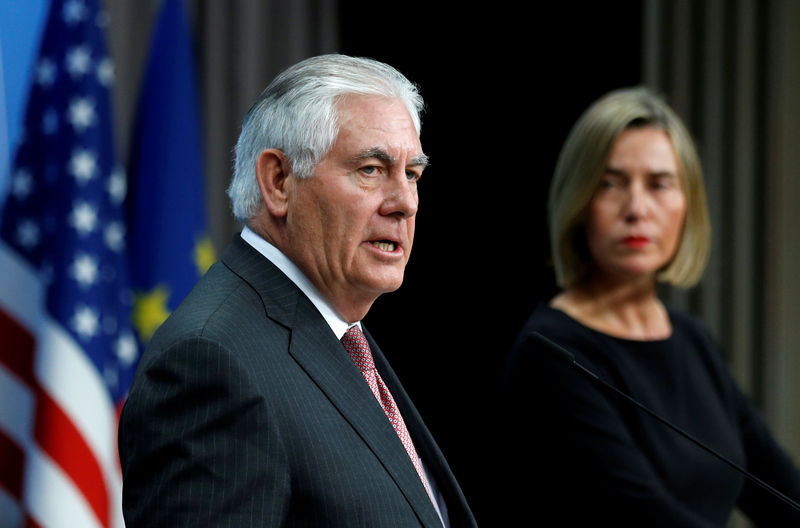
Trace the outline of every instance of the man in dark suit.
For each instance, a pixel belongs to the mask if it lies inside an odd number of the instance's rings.
[[[128,528],[168,526],[250,527],[254,526],[407,527],[475,526],[475,520],[446,461],[382,353],[359,323],[379,295],[399,288],[412,246],[418,201],[417,182],[427,162],[419,140],[421,99],[414,85],[393,68],[379,62],[337,55],[310,58],[284,71],[266,89],[246,117],[236,149],[236,171],[228,193],[244,229],[153,338],[141,362],[120,420],[120,445],[123,475],[123,507]]]

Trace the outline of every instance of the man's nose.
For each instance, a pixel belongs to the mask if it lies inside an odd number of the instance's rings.
[[[385,197],[381,209],[381,214],[388,215],[398,215],[404,217],[413,217],[416,213],[418,209],[418,198],[416,186],[416,182],[408,178],[404,170],[401,169],[391,175],[385,183]]]

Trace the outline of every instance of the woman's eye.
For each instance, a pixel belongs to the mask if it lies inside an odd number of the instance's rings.
[[[675,184],[674,178],[668,177],[660,177],[652,180],[651,184],[652,188],[656,189],[656,190],[672,188]]]
[[[602,178],[599,184],[599,188],[604,189],[608,189],[613,188],[618,186],[619,182],[613,178]]]

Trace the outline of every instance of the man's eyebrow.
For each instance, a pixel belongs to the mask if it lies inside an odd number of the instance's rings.
[[[376,159],[384,162],[390,165],[394,165],[397,163],[397,159],[381,147],[372,147],[363,150],[352,159],[356,162],[366,159]],[[420,154],[410,159],[409,166],[422,166],[423,168],[427,166],[429,162],[429,157],[424,154]]]
[[[390,165],[394,165],[396,163],[396,159],[384,149],[380,147],[372,147],[363,150],[353,157],[353,161],[360,161],[366,159],[376,159],[384,162]]]
[[[429,157],[424,153],[416,156],[411,159],[409,165],[414,166],[420,166],[424,168],[429,164]]]

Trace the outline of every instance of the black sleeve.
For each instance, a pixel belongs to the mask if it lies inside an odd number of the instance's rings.
[[[768,429],[759,412],[741,392],[737,391],[740,403],[740,420],[746,453],[748,472],[796,503],[800,503],[800,471],[786,451],[777,442]],[[761,486],[748,480],[739,501],[739,508],[758,526],[768,527],[779,526],[800,526],[800,511],[772,494]]]

